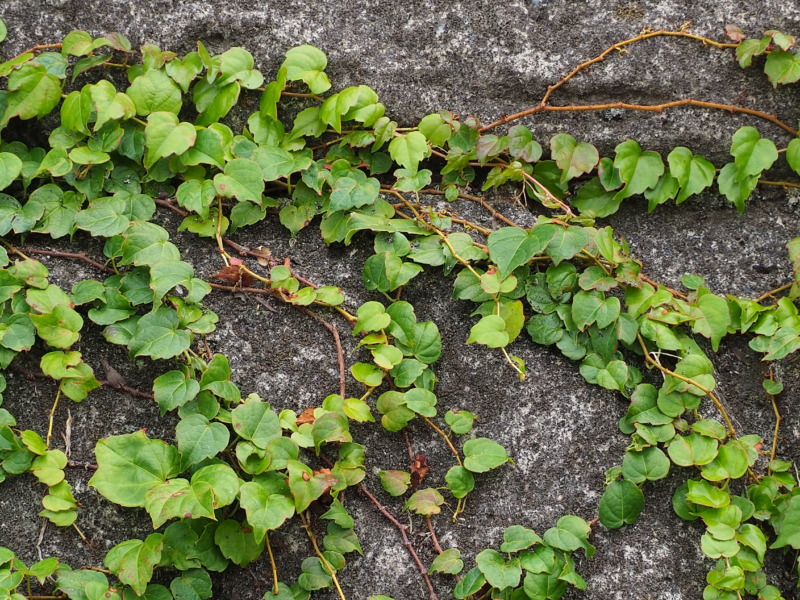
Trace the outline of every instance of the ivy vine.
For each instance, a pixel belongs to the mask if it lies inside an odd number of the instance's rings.
[[[98,440],[91,486],[110,503],[144,509],[152,520],[153,534],[119,543],[106,554],[103,569],[76,569],[55,556],[27,566],[9,548],[0,548],[0,599],[34,598],[34,581],[54,599],[210,599],[213,573],[268,555],[273,579],[264,599],[302,600],[327,587],[345,599],[339,580],[349,554],[362,551],[344,491],[356,487],[399,531],[433,599],[439,597],[430,575],[439,573],[456,599],[557,600],[569,586],[587,587],[576,570],[575,553],[595,554],[589,537],[598,524],[614,530],[639,519],[647,482],[664,478],[675,466],[689,469],[672,500],[677,515],[706,525],[699,546],[712,563],[703,599],[782,598],[762,570],[768,553],[800,549],[800,497],[792,463],[779,459],[777,403],[783,385],[771,377],[763,383],[777,416],[772,445],[738,430],[718,395],[713,363],[698,335],[716,351],[723,337],[748,334],[751,348],[771,362],[800,349],[800,238],[787,242],[793,281],[756,299],[713,294],[698,276],[686,275],[681,292],[652,281],[611,228],[597,225],[630,197],[645,196],[649,210],[715,189],[741,212],[757,185],[800,186],[762,178],[780,160],[800,174],[800,143],[795,129],[769,113],[687,98],[656,106],[627,104],[558,106],[552,95],[582,70],[630,44],[654,37],[683,37],[734,54],[742,68],[759,63],[773,87],[800,81],[796,38],[774,30],[752,39],[731,25],[724,43],[682,31],[651,31],[613,45],[552,85],[534,107],[487,125],[443,111],[425,116],[415,127],[401,127],[387,116],[376,92],[363,84],[332,93],[324,52],[307,44],[290,49],[274,78],[267,82],[248,51],[238,46],[213,56],[202,43],[184,57],[148,44],[135,51],[125,36],[70,32],[60,43],[38,46],[0,63],[0,131],[35,117],[50,125],[45,148],[4,139],[0,146],[0,368],[13,368],[15,356],[42,342],[41,375],[59,383],[46,433],[19,429],[11,412],[0,407],[0,480],[29,473],[43,485],[41,516],[80,535],[80,509],[65,474],[69,459],[54,443],[53,416],[59,401],[83,401],[101,384],[157,402],[162,414],[176,411],[175,446],[138,431]],[[513,461],[501,444],[473,432],[476,416],[467,407],[439,412],[434,369],[443,345],[436,323],[418,320],[402,289],[428,267],[456,273],[453,298],[475,303],[475,321],[462,341],[501,351],[511,376],[526,378],[525,362],[505,349],[524,332],[537,344],[552,345],[576,362],[585,381],[616,392],[631,402],[619,428],[631,439],[620,465],[609,470],[597,515],[565,515],[540,535],[521,524],[506,528],[500,547],[483,549],[467,572],[458,548],[441,548],[431,519],[447,508],[455,520],[483,474]],[[214,290],[269,296],[308,312],[330,331],[337,342],[340,386],[300,415],[239,390],[227,358],[202,343],[219,319],[202,301]],[[732,135],[729,163],[718,166],[687,147],[675,147],[666,158],[627,139],[610,156],[564,132],[551,137],[547,151],[519,119],[544,112],[604,109],[662,110],[685,105],[749,114],[754,122]],[[293,234],[316,223],[326,244],[347,244],[364,230],[374,236],[374,254],[363,264],[363,285],[386,298],[352,307],[337,287],[314,284],[264,249],[237,245],[235,231],[275,216]],[[425,456],[414,457],[407,472],[386,467],[376,478],[386,495],[406,497],[404,508],[426,522],[439,556],[426,568],[408,538],[406,526],[366,487],[365,449],[351,434],[350,425],[378,420],[388,432],[401,432],[413,419],[423,422],[454,456],[442,489],[425,487]],[[131,388],[109,368],[105,382],[73,347],[88,327],[100,327],[106,341],[174,368],[154,379],[151,393]],[[216,247],[221,263],[212,282],[197,277],[166,229],[152,221],[159,207],[182,215],[181,227]],[[296,518],[308,534],[310,551],[295,582],[282,580],[270,544],[270,534]],[[539,214],[533,227],[520,227],[474,193],[509,185]],[[91,264],[99,278],[79,280],[67,291],[51,281],[40,254],[56,254]],[[505,225],[493,231],[423,202],[425,194],[476,202]],[[360,397],[347,397],[346,366],[338,331],[320,313],[343,319],[370,361],[350,364],[349,374],[364,390]],[[23,247],[34,235],[104,240],[101,257]],[[260,102],[240,133],[225,122],[233,108],[254,97]],[[782,128],[794,138],[781,150],[756,125]],[[290,115],[280,111],[287,96],[304,105]],[[660,372],[659,385],[643,381],[643,368]],[[701,418],[701,403],[714,405],[716,418]],[[113,70],[126,74],[126,86],[105,77]]]

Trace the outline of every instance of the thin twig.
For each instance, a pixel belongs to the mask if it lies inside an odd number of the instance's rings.
[[[454,446],[448,435],[440,428],[427,417],[421,415],[423,420],[427,424],[439,435],[444,439],[451,452],[453,453],[459,465],[463,466],[458,450]]]
[[[299,307],[301,311],[310,316],[321,324],[333,335],[337,352],[337,359],[339,371],[340,394],[342,398],[346,398],[346,370],[343,350],[339,333],[337,328],[309,309],[305,307]]]
[[[770,456],[770,463],[774,460],[776,455],[779,431],[779,429],[782,419],[777,406],[775,395],[768,393],[775,417],[775,425],[773,433],[773,437]],[[772,368],[769,369],[768,380],[774,382],[774,376]]]
[[[534,107],[509,115],[504,116],[500,119],[481,128],[481,133],[526,116],[547,110],[591,110],[587,107],[582,108],[552,107],[548,106],[548,102],[553,93],[569,81],[580,72],[590,66],[603,61],[613,52],[622,50],[625,46],[651,38],[661,36],[682,37],[692,39],[719,48],[735,48],[739,44],[722,43],[700,36],[694,35],[682,30],[678,31],[657,30],[659,31],[648,32],[613,44],[595,57],[579,64],[557,82],[549,86],[539,103]],[[773,115],[769,115],[760,111],[753,111],[739,107],[728,108],[733,105],[721,105],[713,103],[696,104],[712,108],[722,108],[736,112],[742,112],[767,119],[782,128],[791,133],[793,129],[780,121]],[[609,108],[631,108],[636,105],[620,106],[604,105]],[[684,100],[685,105],[701,101],[691,101]],[[641,110],[654,110],[650,108]],[[594,105],[596,110],[599,105]]]
[[[67,466],[73,468],[81,468],[85,470],[96,470],[100,467],[96,464],[87,462],[75,461],[71,460],[67,462]]]
[[[143,392],[124,384],[120,384],[116,383],[112,384],[107,381],[103,380],[97,380],[100,384],[106,387],[124,392],[136,397],[139,397],[147,399],[154,400],[154,395],[149,393]]]
[[[438,554],[442,554],[443,550],[440,545],[433,526],[430,516],[426,515],[425,518],[428,529],[430,533],[434,548]]]
[[[341,600],[347,600],[343,592],[336,576],[336,571],[328,561],[320,549],[317,543],[316,538],[311,528],[310,522],[305,512],[299,513],[299,514],[303,528],[304,528],[310,540],[315,552],[329,573]]]
[[[48,256],[69,258],[81,260],[104,272],[111,273],[116,273],[113,269],[99,262],[94,260],[82,253],[63,252],[53,250],[31,249],[24,249],[24,253],[33,254],[46,255]]]
[[[362,483],[358,483],[358,488],[376,507],[382,515],[394,525],[400,532],[403,539],[403,544],[413,559],[429,591],[430,600],[439,600],[429,577],[427,571],[413,547],[407,535],[408,526],[401,523],[372,495]]]
[[[622,102],[603,104],[555,106],[544,106],[534,112],[574,112],[615,109],[636,110],[650,112],[661,112],[666,109],[684,106],[691,106],[707,108],[735,113],[745,114],[763,119],[774,124],[793,136],[797,136],[798,131],[782,121],[775,115],[769,114],[758,110],[741,107],[735,105],[703,101],[687,98],[655,105],[633,104]]]
[[[272,551],[268,532],[265,536],[266,547],[268,552],[272,574],[273,580],[273,595],[277,596],[279,593],[279,583],[278,576],[277,567],[274,556]]]
[[[49,414],[48,428],[47,432],[46,441],[46,449],[50,449],[50,443],[52,438],[52,434],[54,421],[54,417],[59,401],[61,393],[60,386],[57,390],[55,399]]]
[[[754,302],[759,303],[764,301],[778,293],[785,291],[791,288],[796,282],[792,282],[778,287],[778,288],[773,289],[766,292],[754,300]]]

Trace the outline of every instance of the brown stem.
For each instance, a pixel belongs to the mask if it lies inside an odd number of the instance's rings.
[[[397,520],[367,489],[362,483],[358,483],[358,488],[376,507],[382,515],[394,525],[399,531],[403,539],[403,544],[413,559],[429,591],[429,596],[430,600],[439,600],[429,577],[427,571],[413,547],[408,537],[407,533],[408,527]]]
[[[124,384],[112,384],[107,381],[101,380],[97,381],[102,385],[114,389],[125,392],[133,396],[147,399],[154,400],[154,395],[143,392],[131,387]]]
[[[438,554],[442,554],[443,550],[440,545],[433,526],[430,516],[426,515],[425,518],[428,529],[431,535],[431,538],[434,548]]]
[[[694,106],[750,115],[771,122],[793,136],[797,136],[798,131],[782,121],[777,116],[753,109],[741,107],[735,105],[702,101],[688,98],[655,105],[632,104],[619,102],[605,104],[583,105],[551,106],[539,106],[534,112],[544,111],[549,112],[575,112],[597,110],[620,109],[654,112],[661,112],[666,109],[683,106]]]
[[[339,333],[337,328],[309,309],[305,307],[300,307],[303,312],[310,316],[324,326],[332,335],[334,339],[337,351],[337,359],[339,371],[340,394],[342,398],[346,398],[346,370],[343,350]]]
[[[661,287],[665,289],[671,293],[671,294],[685,300],[689,297],[685,293],[662,284],[655,281],[643,274],[639,274],[639,278],[643,281],[647,282],[655,287]]]
[[[453,453],[459,465],[463,465],[458,450],[454,446],[448,435],[440,428],[427,417],[423,416],[422,415],[422,419],[439,435],[444,439],[451,452]]]
[[[87,462],[75,461],[71,460],[67,462],[67,466],[73,468],[82,468],[86,470],[96,470],[100,467],[96,464]]]
[[[155,204],[168,208],[177,214],[184,217],[188,216],[189,213],[177,206],[168,199],[162,198],[155,198]]]
[[[772,297],[776,294],[787,290],[791,288],[795,283],[793,282],[781,286],[772,290],[766,292],[754,300],[754,302],[759,303]]]
[[[31,249],[24,249],[24,253],[76,259],[81,260],[104,272],[115,274],[114,270],[107,266],[94,260],[82,253],[62,252],[53,250]]]
[[[759,179],[758,182],[759,185],[769,185],[785,187],[800,188],[800,183],[791,182],[785,181],[775,181]]]
[[[268,533],[265,536],[266,548],[268,552],[273,579],[273,595],[277,596],[279,593],[279,583],[278,576],[277,567],[274,556],[272,551]]]
[[[657,30],[659,31],[648,32],[613,44],[595,57],[579,64],[565,76],[555,83],[549,86],[539,103],[532,108],[510,115],[504,116],[500,119],[480,129],[481,133],[525,116],[539,112],[545,108],[552,94],[580,72],[590,66],[603,61],[612,52],[622,50],[625,46],[654,37],[661,36],[683,37],[695,40],[720,48],[736,47],[738,44],[721,43],[701,36],[694,35],[682,30],[678,31]]]

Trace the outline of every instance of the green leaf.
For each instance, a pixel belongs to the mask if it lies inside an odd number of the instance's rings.
[[[779,517],[774,521],[774,527],[778,535],[770,548],[781,548],[786,546],[790,546],[795,549],[800,549],[800,496],[795,495],[791,498]]]
[[[655,186],[658,182],[659,177],[664,173],[664,165],[661,157],[658,153],[651,151],[642,152],[640,145],[635,140],[629,140],[618,145],[615,149],[616,155],[614,161],[614,167],[618,170],[621,180],[626,184],[615,196],[615,200],[627,198],[633,195],[642,193],[646,190]]]
[[[175,154],[180,155],[195,144],[197,136],[197,131],[193,125],[185,122],[179,123],[177,116],[171,112],[154,112],[148,116],[145,137],[147,151],[143,166],[149,169],[160,159]]]
[[[3,20],[0,19],[0,42],[4,41],[6,39],[7,33],[7,28]]]
[[[386,311],[385,307],[381,303],[374,301],[370,301],[362,304],[357,311],[357,321],[353,329],[353,336],[361,333],[379,331],[386,328],[390,325],[392,318]]]
[[[722,169],[719,174],[718,179],[719,191],[731,202],[736,206],[737,210],[740,214],[744,212],[745,208],[745,202],[757,185],[758,181],[758,174],[739,180],[739,171],[735,163],[728,163]]]
[[[327,442],[339,442],[341,443],[352,442],[352,437],[349,431],[348,421],[346,416],[337,412],[329,412],[316,419],[312,426],[312,437],[316,451],[319,452],[321,445]]]
[[[620,313],[620,303],[618,298],[612,296],[605,299],[602,293],[581,291],[574,295],[571,312],[574,323],[579,331],[583,331],[590,325],[596,323],[601,330],[617,320]]]
[[[670,461],[661,449],[652,446],[639,451],[633,451],[629,450],[625,455],[622,466],[622,474],[625,479],[636,484],[642,483],[648,480],[652,481],[664,478],[668,474],[670,466]]]
[[[693,324],[692,330],[710,339],[713,351],[717,352],[721,339],[727,334],[731,321],[727,300],[710,293],[706,293],[697,299],[696,310],[692,310],[692,315],[697,317]]]
[[[8,78],[5,112],[0,120],[0,125],[7,123],[10,119],[16,116],[22,119],[40,118],[46,115],[57,105],[61,98],[61,82],[57,76],[47,73],[46,67],[32,64],[26,64],[11,72]]]
[[[542,157],[542,147],[537,141],[533,139],[532,132],[525,125],[517,125],[509,128],[508,135],[510,138],[508,151],[510,155],[515,158],[528,163],[535,163]]]
[[[381,470],[378,474],[383,489],[391,496],[401,496],[407,491],[411,483],[411,477],[408,472],[393,470]]]
[[[520,565],[519,559],[514,559],[508,562],[506,562],[502,554],[492,549],[486,549],[479,553],[475,558],[478,567],[485,577],[487,582],[492,586],[501,590],[507,588],[513,588],[519,586],[522,571]]]
[[[511,553],[524,550],[536,544],[540,544],[544,541],[532,530],[519,525],[514,525],[505,529],[503,536],[504,541],[500,549],[502,552]]]
[[[205,600],[212,597],[212,584],[211,579],[206,570],[199,568],[182,571],[170,584],[170,589],[175,600]]]
[[[230,161],[225,165],[224,173],[218,173],[214,178],[214,186],[218,194],[223,197],[230,198],[234,197],[241,201],[250,201],[260,206],[262,202],[262,196],[264,189],[264,182],[261,168],[254,162],[248,159],[237,158]]]
[[[376,405],[377,410],[383,415],[381,422],[383,427],[389,431],[400,431],[416,414],[405,406],[403,393],[392,391],[382,393],[378,399]]]
[[[745,68],[751,65],[753,57],[757,55],[761,55],[769,46],[772,40],[770,35],[759,39],[746,39],[742,40],[736,49],[736,57],[741,67]]]
[[[258,148],[253,152],[252,159],[260,168],[262,172],[261,174],[264,181],[274,181],[288,176],[297,170],[294,158],[289,152],[280,148],[272,146],[263,146]]]
[[[232,519],[228,519],[220,523],[216,530],[214,538],[215,542],[224,556],[239,566],[244,567],[257,558],[264,549],[264,541],[256,542],[253,531],[248,527]]]
[[[686,500],[702,506],[706,506],[714,508],[721,508],[730,504],[731,497],[728,491],[715,487],[708,482],[703,480],[688,480],[688,491],[686,494]]]
[[[379,196],[380,184],[376,178],[368,178],[363,171],[357,169],[350,171],[348,176],[337,178],[331,190],[329,211],[349,210],[374,203]]]
[[[450,426],[452,432],[456,434],[465,434],[472,430],[474,422],[477,417],[476,415],[468,411],[452,409],[444,414],[445,422]]]
[[[263,401],[255,395],[250,395],[246,401],[235,408],[231,413],[231,422],[235,432],[242,438],[253,442],[257,447],[265,449],[270,441],[281,436],[281,428],[277,414],[273,411],[268,403]]]
[[[566,552],[570,552],[582,547],[585,549],[587,557],[591,558],[594,554],[595,548],[587,542],[591,529],[588,523],[579,517],[571,515],[567,515],[559,518],[555,527],[547,530],[544,535],[544,541],[551,546],[557,548]]]
[[[467,572],[467,574],[458,582],[453,591],[455,598],[462,600],[478,592],[484,585],[486,581],[484,574],[476,567]]]
[[[765,170],[771,167],[778,157],[777,149],[772,141],[766,138],[762,138],[756,128],[749,126],[745,126],[736,131],[733,137],[730,152],[735,158],[734,163],[737,170],[735,181],[740,182],[752,176],[759,176]]]
[[[789,165],[796,173],[800,174],[800,138],[795,138],[790,141],[787,147],[786,154],[786,159]]]
[[[9,186],[21,173],[23,164],[21,159],[14,154],[7,152],[0,152],[0,190],[1,190]]]
[[[453,132],[451,125],[443,120],[441,114],[436,113],[427,115],[420,120],[418,127],[419,131],[423,134],[430,143],[435,146],[443,147]]]
[[[453,496],[458,499],[463,498],[473,490],[475,484],[474,477],[470,471],[464,467],[459,465],[455,465],[449,469],[445,477],[445,481]]]
[[[170,309],[160,308],[139,319],[136,330],[128,345],[132,357],[143,356],[149,356],[154,359],[161,358],[171,358],[187,350],[191,340],[189,332],[178,328],[179,322],[176,312]]]
[[[146,493],[149,489],[175,475],[179,472],[180,462],[177,449],[160,440],[147,438],[143,430],[136,433],[109,437],[98,441],[95,450],[98,468],[89,482],[99,493],[111,501],[124,506],[134,506],[143,507]]]
[[[226,163],[225,150],[233,138],[232,133],[226,126],[218,123],[212,123],[206,128],[197,129],[195,144],[180,155],[182,165],[190,166],[208,164],[223,170]]]
[[[311,503],[322,495],[339,481],[330,474],[324,471],[314,472],[306,465],[296,460],[288,460],[287,467],[289,475],[288,484],[294,500],[295,508],[298,513],[306,510]]]
[[[492,232],[488,237],[487,243],[489,248],[490,259],[498,266],[499,276],[504,277],[510,274],[517,268],[525,264],[532,258],[543,251],[549,240],[543,239],[523,229],[515,227],[504,227]]]
[[[436,573],[442,573],[454,575],[458,574],[463,570],[464,564],[461,558],[460,551],[456,548],[449,548],[440,554],[434,559],[428,572],[429,574]]]
[[[717,440],[695,433],[692,433],[686,436],[678,436],[672,440],[668,448],[668,453],[671,460],[676,464],[680,466],[704,465],[709,463],[716,457],[718,449],[718,444]]]
[[[557,226],[553,226],[552,230],[548,230],[546,237],[552,236],[547,245],[545,251],[553,260],[554,264],[557,265],[561,262],[571,258],[580,252],[589,243],[588,234],[584,227],[569,227],[565,228]],[[536,235],[537,229],[536,227],[531,231]]]
[[[575,198],[572,203],[576,208],[580,211],[581,215],[593,218],[603,218],[616,213],[622,200],[616,198],[614,191],[606,191],[602,185],[599,178],[594,177],[579,188]]]
[[[163,546],[163,535],[159,533],[152,533],[144,541],[135,539],[125,541],[112,548],[106,555],[104,562],[105,566],[117,576],[121,583],[131,586],[137,595],[143,595],[148,583],[152,577],[154,568],[160,562]]]
[[[468,441],[463,445],[464,463],[464,467],[470,471],[480,473],[488,471],[512,460],[508,456],[506,450],[499,444],[487,438],[477,438]]]
[[[715,166],[700,155],[695,155],[686,147],[677,147],[670,152],[667,158],[671,174],[678,182],[680,186],[680,192],[676,199],[676,203],[680,204],[690,196],[701,192],[712,184],[715,176]]]
[[[384,292],[392,291],[405,285],[424,269],[416,263],[404,262],[395,255],[388,252],[384,252],[369,257],[364,265],[362,275],[365,286],[368,290],[378,290]]]
[[[53,308],[52,312],[39,315],[33,314],[29,315],[31,321],[37,330],[37,334],[49,345],[56,348],[68,348],[78,340],[80,336],[79,332],[83,325],[83,319],[75,310],[65,305],[58,305]]]
[[[324,71],[327,65],[327,59],[323,52],[312,46],[304,44],[287,51],[285,59],[280,68],[286,68],[286,79],[290,81],[302,80],[307,84],[312,93],[317,94],[325,93],[331,86],[330,82]]]
[[[414,173],[416,172],[420,162],[429,155],[430,151],[427,140],[423,134],[417,131],[412,131],[405,135],[401,135],[393,138],[389,145],[388,150],[391,157],[396,163]]]
[[[282,494],[270,493],[269,489],[259,484],[257,479],[243,484],[240,489],[240,505],[245,510],[248,524],[252,526],[256,542],[261,542],[268,531],[278,529],[285,521],[293,516],[295,512],[295,506],[292,499]]]
[[[582,174],[591,172],[599,161],[599,155],[597,150],[593,145],[583,142],[579,143],[569,134],[560,133],[550,138],[551,154],[557,165],[562,170],[561,183],[564,183]]]
[[[183,470],[206,459],[215,456],[227,447],[230,436],[228,428],[223,424],[218,422],[212,423],[201,414],[192,414],[182,419],[176,427],[176,436],[178,448],[181,455]]]
[[[503,318],[497,315],[488,315],[483,317],[471,328],[467,343],[479,343],[491,348],[505,347],[509,342],[509,336],[506,330],[506,324]]]
[[[644,496],[639,487],[627,480],[611,482],[601,498],[599,506],[599,516],[602,524],[610,529],[616,529],[627,523],[631,524],[637,521],[644,505]]]
[[[207,78],[202,78],[193,86],[193,101],[197,110],[200,114],[195,123],[199,126],[210,126],[226,116],[237,103],[241,89],[241,84],[237,81],[232,82],[225,85],[218,85],[209,83]]]
[[[774,50],[768,54],[765,64],[764,71],[775,88],[780,84],[787,84],[797,82],[800,78],[800,59],[792,52]]]

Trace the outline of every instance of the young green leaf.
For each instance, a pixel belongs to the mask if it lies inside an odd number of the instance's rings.
[[[617,529],[624,524],[631,524],[637,521],[643,508],[644,502],[644,496],[639,487],[627,480],[611,482],[601,498],[599,506],[599,517],[603,525],[611,529]]]
[[[664,165],[661,157],[658,153],[651,151],[642,151],[640,145],[632,139],[618,145],[615,149],[616,155],[614,161],[614,166],[618,171],[621,179],[626,185],[615,195],[615,199],[624,199],[636,194],[641,194],[646,190],[655,186],[664,171]]]
[[[467,441],[464,445],[463,449],[464,457],[464,467],[470,471],[480,473],[488,471],[512,460],[508,456],[506,450],[498,443],[486,438],[477,438]]]

